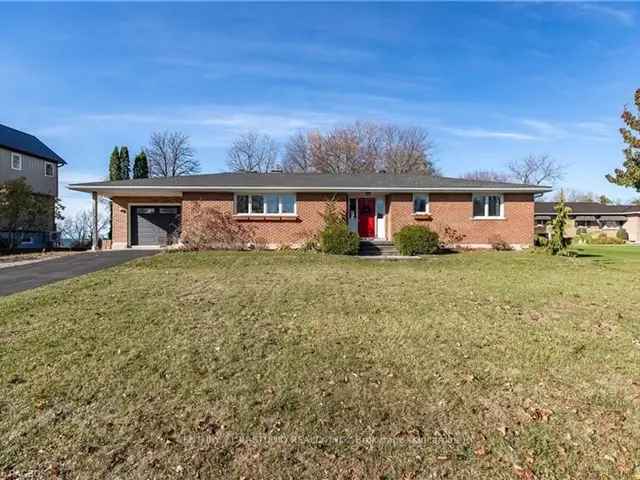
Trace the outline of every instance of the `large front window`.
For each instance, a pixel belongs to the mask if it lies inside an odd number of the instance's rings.
[[[279,194],[270,194],[237,194],[235,198],[235,213],[242,215],[292,215],[296,213],[296,195],[291,193]]]
[[[502,195],[473,195],[473,218],[500,218],[504,217],[504,204]]]

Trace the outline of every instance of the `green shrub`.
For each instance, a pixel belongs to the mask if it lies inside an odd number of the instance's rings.
[[[340,255],[353,255],[358,254],[360,239],[356,232],[349,231],[347,224],[343,222],[338,222],[326,226],[320,233],[320,250],[325,253]]]
[[[617,232],[616,235],[617,238],[621,240],[626,241],[630,238],[629,237],[628,233],[624,228],[620,227]]]
[[[416,255],[437,253],[439,246],[439,238],[437,233],[425,227],[417,225],[410,225],[403,228],[394,235],[394,243],[401,255],[411,256]]]
[[[548,239],[546,235],[541,234],[536,236],[534,241],[534,245],[538,247],[546,247],[548,242]]]
[[[626,241],[616,237],[610,237],[603,233],[600,234],[600,235],[592,237],[588,243],[592,244],[603,245],[607,245],[624,244]]]

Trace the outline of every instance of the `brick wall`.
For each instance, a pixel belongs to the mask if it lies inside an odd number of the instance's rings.
[[[175,203],[180,204],[183,200],[179,197],[112,197],[113,211],[112,242],[112,248],[125,248],[128,244],[128,206],[130,203],[139,204]]]
[[[412,194],[391,194],[387,196],[387,237],[391,239],[395,233],[407,224],[421,224],[442,233],[445,226],[450,226],[466,236],[462,244],[477,245],[487,245],[491,236],[498,235],[508,243],[520,245],[529,245],[533,243],[534,220],[534,206],[532,194],[504,194],[505,220],[473,220],[472,215],[472,194],[459,194],[431,193],[430,198],[430,220],[419,220],[413,215]],[[297,193],[297,215],[296,219],[260,217],[237,219],[251,226],[257,238],[271,246],[286,244],[298,245],[321,229],[323,225],[322,215],[326,203],[335,195],[326,193]],[[185,192],[182,198],[152,197],[117,197],[113,199],[114,212],[113,219],[113,248],[122,248],[128,244],[128,203],[148,204],[165,203],[182,203],[182,224],[199,221],[191,215],[197,201],[204,207],[213,207],[222,212],[233,213],[233,194],[228,192],[209,192],[203,193]],[[337,205],[343,212],[346,208],[346,195],[338,193],[335,197]]]
[[[322,215],[327,201],[335,197],[337,207],[342,211],[346,212],[346,196],[342,194],[312,193],[298,193],[296,202],[297,218],[277,217],[241,217],[237,220],[250,226],[257,240],[269,246],[288,245],[299,245],[319,231],[323,225]],[[192,217],[193,208],[198,202],[203,208],[212,207],[222,212],[233,213],[233,193],[225,192],[210,192],[202,193],[184,192],[183,197],[183,226],[198,219]]]
[[[529,245],[533,244],[534,218],[533,194],[504,194],[504,207],[505,219],[485,220],[472,219],[472,194],[468,193],[455,194],[441,193],[431,193],[429,196],[431,220],[420,220],[413,215],[412,194],[392,194],[388,196],[388,233],[391,237],[403,227],[410,224],[420,224],[442,233],[445,226],[453,227],[459,232],[465,235],[462,244],[479,245],[485,245],[489,243],[489,238],[494,235],[498,235],[508,243],[522,245]]]

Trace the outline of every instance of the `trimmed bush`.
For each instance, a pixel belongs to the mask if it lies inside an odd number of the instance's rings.
[[[348,226],[343,222],[337,222],[326,226],[320,233],[320,250],[324,253],[340,255],[354,255],[358,253],[360,240],[358,233],[349,231]]]
[[[630,238],[629,237],[628,233],[624,228],[620,227],[617,232],[616,235],[617,238],[621,240],[626,241]]]
[[[607,245],[624,244],[626,241],[616,237],[612,237],[608,236],[602,233],[600,235],[592,237],[588,243],[592,244],[603,245]]]
[[[403,228],[394,235],[394,243],[401,255],[409,256],[427,254],[432,254],[437,252],[439,248],[439,237],[437,233],[425,227],[417,225],[410,225]]]

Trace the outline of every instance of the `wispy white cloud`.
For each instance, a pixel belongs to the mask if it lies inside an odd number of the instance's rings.
[[[610,122],[596,121],[580,121],[575,124],[576,128],[591,135],[595,137],[603,138],[610,138],[616,135],[618,131],[616,125]]]
[[[561,126],[557,124],[546,121],[539,120],[533,119],[525,119],[520,122],[524,125],[528,127],[535,132],[539,136],[547,140],[561,138],[565,137],[567,135],[567,131]]]
[[[488,139],[498,139],[518,141],[530,141],[537,140],[540,138],[527,133],[513,131],[489,130],[482,128],[458,128],[442,127],[441,129],[453,135],[465,138]]]
[[[228,60],[212,60],[175,56],[165,56],[152,59],[153,63],[169,68],[186,69],[191,69],[199,73],[204,79],[215,80],[244,77],[249,78],[263,78],[280,80],[301,81],[314,84],[330,84],[339,86],[338,90],[343,91],[353,88],[361,91],[365,88],[372,90],[378,90],[419,89],[423,91],[434,87],[440,81],[436,75],[426,75],[398,76],[385,74],[369,75],[343,68],[327,68],[319,69],[303,64],[297,63],[298,57],[292,55],[293,62],[287,62],[267,60],[251,61],[246,59],[242,61]]]
[[[150,128],[163,130],[173,128],[188,127],[194,130],[194,139],[201,133],[206,133],[209,137],[214,136],[226,137],[250,130],[255,130],[279,138],[286,137],[299,129],[310,128],[323,128],[343,120],[339,114],[325,113],[292,109],[263,109],[257,108],[243,110],[239,108],[225,107],[188,106],[171,109],[167,109],[145,112],[118,112],[85,114],[78,121],[88,121],[100,123],[104,127],[111,125],[119,126],[125,124],[145,125]]]
[[[615,125],[608,122],[587,120],[574,122],[562,122],[534,119],[524,119],[519,122],[530,128],[534,134],[545,140],[549,141],[573,138],[588,141],[598,141],[609,140],[615,135],[616,131]]]
[[[635,25],[636,21],[634,13],[629,10],[615,7],[610,4],[602,2],[595,3],[595,2],[582,3],[582,2],[571,3],[580,13],[596,16],[600,18],[605,17],[610,19],[626,27],[631,27]]]

